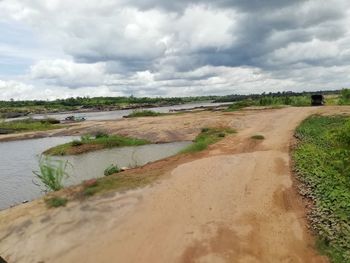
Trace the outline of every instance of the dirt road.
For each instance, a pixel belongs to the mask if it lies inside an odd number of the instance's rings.
[[[239,133],[228,137],[193,158],[183,158],[159,180],[153,186],[124,193],[113,193],[92,198],[83,202],[70,202],[66,208],[46,210],[40,201],[0,212],[0,255],[12,262],[150,262],[272,262],[329,262],[324,258],[319,256],[314,248],[314,241],[306,228],[305,211],[304,206],[294,187],[290,167],[289,149],[293,131],[298,124],[309,115],[318,111],[326,111],[331,109],[309,108],[284,108],[286,109],[244,112],[222,116],[222,123],[237,129]],[[265,136],[265,140],[258,142],[249,138],[257,133]]]

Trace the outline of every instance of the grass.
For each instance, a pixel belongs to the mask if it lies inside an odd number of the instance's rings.
[[[252,138],[250,139],[258,140],[262,140],[266,138],[262,135],[254,135],[250,137]]]
[[[182,149],[181,153],[189,153],[198,152],[204,150],[211,144],[213,144],[223,139],[226,135],[230,134],[235,133],[235,130],[228,128],[203,128],[200,134],[195,138],[194,142],[183,150]]]
[[[300,189],[300,193],[304,196],[312,200],[314,205],[309,215],[311,225],[318,239],[317,244],[318,249],[323,253],[329,256],[334,263],[350,262],[350,157],[350,118],[343,116],[312,116],[304,121],[297,129],[295,135],[299,140],[299,145],[293,150],[293,155],[295,170],[301,183]]]
[[[168,115],[165,113],[161,113],[150,110],[134,110],[133,112],[126,116],[127,118],[142,117],[150,117],[157,116]]]
[[[18,132],[37,131],[41,131],[61,128],[64,126],[58,125],[59,121],[52,119],[34,120],[36,119],[26,119],[24,120],[18,120],[10,121],[4,122],[6,121],[0,121],[0,132],[3,133],[14,133]]]
[[[114,164],[111,165],[104,170],[104,175],[107,176],[117,173],[118,173],[122,170],[116,165],[112,165]]]
[[[47,157],[42,157],[39,161],[39,171],[32,171],[44,186],[45,187],[44,191],[46,192],[51,191],[57,191],[63,188],[63,182],[67,177],[68,179],[69,175],[66,171],[66,170],[68,166],[68,162],[67,161],[65,162],[61,160],[54,160]],[[40,187],[42,186],[38,183],[33,182]]]
[[[105,135],[103,136],[97,136],[93,137],[89,136],[82,136],[80,140],[75,140],[69,143],[63,144],[49,149],[44,152],[44,154],[49,155],[57,156],[58,155],[74,155],[84,153],[91,151],[98,150],[106,148],[120,147],[127,146],[136,146],[143,145],[151,143],[146,140],[116,135]]]
[[[68,199],[60,197],[53,197],[45,199],[45,204],[46,202],[47,207],[51,208],[55,208],[63,206],[67,206],[66,205],[68,201]]]
[[[94,195],[98,193],[104,193],[110,191],[120,191],[132,189],[144,186],[150,183],[158,177],[153,175],[147,176],[140,174],[121,174],[119,175],[112,175],[101,178],[95,179],[94,183],[88,185],[84,187],[83,194],[85,196],[90,196]]]

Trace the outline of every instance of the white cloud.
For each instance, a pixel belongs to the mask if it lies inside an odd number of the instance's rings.
[[[267,91],[336,88],[344,87],[349,81],[348,75],[350,62],[350,8],[349,2],[344,0],[321,1],[317,0],[302,1],[270,0],[262,2],[233,0],[214,1],[202,0],[184,1],[132,0],[128,1],[100,0],[83,1],[60,0],[43,1],[39,0],[2,0],[0,4],[0,22],[23,24],[31,28],[41,47],[12,47],[10,43],[0,43],[0,53],[8,53],[7,59],[33,61],[25,76],[13,76],[14,81],[3,81],[0,98],[36,96],[46,98],[57,96],[64,97],[76,95],[110,95],[117,94],[147,96],[173,96],[262,92]],[[3,79],[11,78],[2,74]]]
[[[34,65],[30,69],[30,75],[32,79],[40,79],[47,80],[47,83],[51,84],[64,86],[73,88],[77,88],[83,86],[95,86],[99,85],[104,84],[105,80],[105,64],[103,63],[86,64],[82,63],[74,63],[74,62],[61,59],[55,60],[46,60],[40,61]]]

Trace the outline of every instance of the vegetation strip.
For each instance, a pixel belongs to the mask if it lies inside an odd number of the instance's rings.
[[[194,142],[183,150],[182,149],[181,153],[189,153],[196,152],[204,150],[211,144],[213,144],[219,141],[225,137],[226,135],[231,134],[236,132],[235,130],[228,128],[202,128],[201,133],[195,138]]]
[[[80,140],[75,140],[69,143],[64,144],[51,148],[44,152],[45,155],[50,155],[55,156],[62,155],[60,156],[67,155],[73,155],[80,154],[96,150],[107,148],[119,147],[128,146],[137,146],[151,143],[149,141],[141,139],[133,138],[117,135],[109,135],[104,133],[100,133],[93,137],[88,135],[82,136]]]
[[[350,117],[340,116],[312,116],[304,121],[297,129],[295,134],[299,141],[298,146],[294,149],[293,156],[296,173],[301,183],[300,189],[300,193],[304,196],[312,200],[313,204],[309,217],[313,229],[318,237],[318,247],[322,252],[330,257],[333,262],[350,262],[350,151]]]
[[[152,117],[157,116],[170,115],[167,113],[161,113],[150,110],[134,110],[133,112],[126,116],[123,117],[127,118],[144,117]]]
[[[0,120],[0,134],[7,134],[19,132],[36,131],[41,131],[55,129],[64,127],[61,125],[56,125],[60,123],[59,121],[54,119],[48,118],[49,119],[44,119],[40,120],[32,119],[19,120],[9,121],[5,122]]]

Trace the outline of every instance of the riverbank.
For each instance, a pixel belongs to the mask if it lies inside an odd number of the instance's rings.
[[[191,141],[203,126],[225,126],[239,131],[233,136],[227,136],[221,141],[208,147],[206,151],[172,157],[134,169],[128,170],[115,176],[128,176],[136,180],[147,180],[142,189],[118,193],[112,190],[104,194],[98,194],[88,198],[68,202],[66,207],[48,210],[43,199],[0,212],[0,236],[1,240],[0,251],[5,259],[20,262],[23,258],[27,261],[74,262],[78,261],[91,262],[100,262],[117,255],[121,261],[137,262],[141,259],[152,262],[198,260],[202,257],[207,257],[228,255],[230,259],[245,258],[248,252],[268,262],[290,258],[297,258],[305,262],[311,259],[321,262],[326,262],[323,258],[317,255],[311,234],[307,230],[303,217],[305,213],[301,200],[294,190],[288,166],[289,139],[298,123],[310,114],[317,112],[319,108],[287,108],[276,110],[252,111],[243,111],[231,113],[215,112],[204,112],[184,114],[180,116],[166,116],[151,118],[128,119],[113,123],[115,131],[133,134],[142,134],[155,140],[191,137]],[[79,188],[70,188],[61,193],[69,196],[79,192]],[[151,242],[148,237],[152,237],[152,247],[144,251],[142,244]],[[256,134],[264,135],[265,140],[254,140],[250,137]],[[211,244],[208,250],[202,244]],[[58,247],[57,240],[63,241]],[[235,249],[243,245],[244,249]],[[139,253],[134,253],[136,247]],[[244,246],[248,242],[251,246]],[[94,236],[93,240],[88,238]]]
[[[0,252],[7,260],[16,261],[85,262],[103,262],[117,255],[121,261],[134,262],[146,261],[157,262],[200,260],[204,258],[226,258],[230,260],[245,259],[268,262],[279,262],[285,260],[297,260],[301,262],[329,262],[326,258],[318,255],[312,234],[307,228],[305,205],[297,192],[290,168],[289,154],[290,142],[295,129],[303,119],[312,114],[350,114],[350,107],[308,107],[304,108],[288,108],[258,111],[220,112],[204,112],[184,114],[180,116],[168,116],[128,119],[116,122],[110,128],[116,131],[132,134],[142,134],[155,140],[164,139],[193,137],[205,126],[225,126],[239,131],[236,135],[227,137],[199,153],[175,156],[123,172],[120,176],[130,176],[133,180],[147,180],[142,189],[123,192],[111,191],[84,199],[78,199],[68,202],[67,206],[55,209],[47,209],[43,199],[6,210],[0,212]],[[58,193],[64,195],[74,195],[83,188],[73,187]],[[264,140],[255,140],[250,137],[258,134],[264,136]],[[143,244],[152,242],[152,246],[145,248]]]

